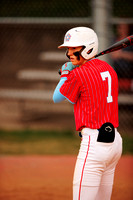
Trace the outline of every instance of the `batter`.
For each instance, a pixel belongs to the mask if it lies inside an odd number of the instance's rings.
[[[77,158],[73,180],[73,200],[110,200],[111,196],[115,169],[117,163],[121,156],[122,150],[122,140],[120,135],[117,130],[119,124],[118,117],[118,80],[117,75],[113,68],[106,62],[94,58],[98,51],[98,39],[96,34],[92,29],[85,27],[77,27],[69,30],[65,35],[63,44],[58,47],[61,48],[67,48],[66,56],[71,60],[63,65],[61,71],[61,78],[53,94],[53,101],[56,103],[60,102],[66,99],[74,105],[74,112],[76,128],[82,138],[79,153]]]

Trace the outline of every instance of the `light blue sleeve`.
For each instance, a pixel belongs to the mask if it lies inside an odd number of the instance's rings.
[[[60,93],[60,91],[59,91],[61,87],[67,79],[67,77],[62,77],[59,82],[55,89],[53,96],[53,99],[54,103],[58,103],[66,99],[71,103],[74,104],[74,103],[70,101],[70,100]]]
[[[62,95],[59,90],[60,90],[61,87],[67,79],[66,77],[62,77],[59,82],[55,89],[53,96],[53,99],[54,103],[58,103],[66,99],[65,96]]]

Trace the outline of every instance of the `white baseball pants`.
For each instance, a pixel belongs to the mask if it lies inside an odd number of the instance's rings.
[[[98,133],[98,129],[94,129],[84,128],[81,133],[82,133],[82,139],[80,148],[76,163],[73,181],[73,200],[110,200],[111,198],[112,189],[114,177],[115,168],[117,163],[121,156],[122,150],[122,139],[120,135],[117,131],[117,129],[115,129],[115,139],[113,143],[109,143],[97,142]]]

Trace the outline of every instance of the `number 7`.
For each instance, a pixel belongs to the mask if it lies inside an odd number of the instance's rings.
[[[110,71],[104,71],[106,72],[102,72],[100,73],[103,81],[107,80],[105,79],[108,78],[108,90],[107,103],[109,103],[113,102],[113,97],[111,95],[111,76],[109,72]]]

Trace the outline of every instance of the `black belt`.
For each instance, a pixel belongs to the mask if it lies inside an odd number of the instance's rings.
[[[99,130],[98,128],[99,134],[98,132],[97,142],[111,143],[114,142],[115,136],[115,129],[112,123],[106,122],[108,123],[104,123],[100,128]],[[79,131],[79,136],[82,137],[81,131],[80,133]]]

